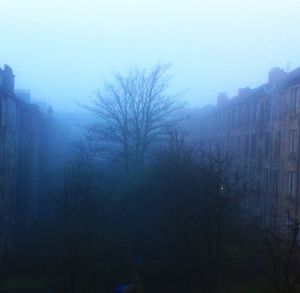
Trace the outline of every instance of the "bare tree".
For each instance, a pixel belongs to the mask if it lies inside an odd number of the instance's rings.
[[[252,230],[248,231],[249,234],[254,241],[249,241],[255,254],[259,261],[261,268],[261,273],[264,277],[269,285],[274,289],[274,292],[283,293],[288,292],[290,293],[295,292],[299,292],[300,286],[300,254],[299,239],[300,227],[299,220],[293,218],[288,215],[288,221],[286,229],[286,235],[283,233],[279,234],[278,231],[273,231],[269,229],[260,229],[255,226]]]
[[[120,159],[127,172],[133,166],[139,166],[143,164],[152,146],[162,141],[169,130],[174,127],[179,118],[178,115],[184,104],[179,101],[180,94],[172,95],[166,93],[169,87],[171,78],[166,73],[171,65],[156,65],[150,71],[137,69],[130,72],[126,75],[115,73],[113,82],[105,82],[103,90],[97,92],[96,96],[92,101],[92,105],[84,107],[96,115],[98,119],[96,123],[89,128],[87,138],[91,139],[94,150],[98,151],[102,158]]]
[[[102,232],[102,223],[104,210],[101,192],[94,187],[93,168],[88,161],[80,160],[70,162],[66,164],[63,188],[61,193],[56,202],[57,214],[60,227],[58,230],[60,237],[60,258],[64,285],[66,292],[91,292],[98,284],[101,278],[98,264],[100,260]]]
[[[143,205],[156,211],[157,228],[151,237],[155,247],[155,241],[159,242],[159,249],[165,252],[159,261],[161,267],[167,266],[170,274],[178,276],[174,282],[181,292],[220,292],[222,287],[226,286],[226,278],[230,272],[234,272],[234,259],[232,251],[240,237],[240,212],[242,201],[245,196],[241,190],[241,176],[236,176],[232,160],[229,154],[216,151],[203,152],[199,154],[185,137],[175,132],[171,134],[168,147],[158,156],[157,168],[154,173],[157,179],[149,185],[152,189],[147,200],[152,197],[154,201]],[[168,281],[162,280],[163,287]],[[142,210],[143,215],[147,215],[147,211]],[[145,220],[149,222],[149,215]]]

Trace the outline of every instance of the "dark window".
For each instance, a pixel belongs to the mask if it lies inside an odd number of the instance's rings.
[[[265,119],[266,111],[265,107],[265,103],[261,103],[260,108],[260,112],[259,117],[261,121],[264,121]]]
[[[260,173],[262,166],[262,148],[259,148],[258,153],[258,158],[257,162],[258,164],[257,163],[258,170]]]
[[[278,130],[275,134],[274,149],[274,158],[275,158],[279,159],[280,155],[281,145],[281,132],[279,131]]]
[[[271,227],[273,232],[276,232],[277,231],[278,217],[278,212],[277,208],[272,208],[272,216],[271,214],[272,220],[272,227]]]
[[[289,133],[289,152],[291,153],[295,153],[296,151],[296,130],[290,130]]]
[[[288,171],[288,195],[293,198],[295,197],[296,193],[296,179],[295,172],[293,171]]]
[[[244,107],[245,107],[245,125],[248,126],[250,125],[251,113],[251,105],[250,103],[246,103]]]
[[[253,101],[252,108],[252,124],[254,125],[256,121],[257,109],[257,102],[255,101]]]
[[[271,186],[271,191],[275,197],[276,195],[277,197],[278,192],[279,176],[279,170],[274,170],[272,171]]]
[[[236,156],[239,157],[240,155],[240,136],[237,136],[236,141],[236,146],[235,150],[236,152]]]
[[[234,128],[236,125],[236,112],[234,108],[232,111],[232,127]]]
[[[244,152],[244,157],[247,158],[249,154],[249,135],[246,135],[245,137]]]
[[[238,109],[237,116],[238,117],[237,120],[238,120],[237,123],[238,123],[237,127],[240,128],[242,126],[243,122],[243,116],[242,111],[243,113],[243,107],[241,106],[240,105]]]
[[[265,194],[268,194],[269,190],[269,170],[270,169],[266,168],[264,170],[264,190]]]
[[[0,99],[0,127],[4,127],[5,126],[6,114],[6,107],[4,98]]]
[[[258,180],[257,182],[256,185],[256,203],[258,206],[260,202],[261,192],[261,184]]]
[[[255,158],[256,154],[256,136],[257,135],[253,134],[251,136],[251,145],[250,154],[251,158]]]
[[[251,189],[254,189],[256,181],[255,180],[255,169],[253,166],[249,168],[249,182]]]
[[[265,105],[266,109],[265,107],[266,114],[265,112],[266,121],[270,121],[271,117],[271,104],[270,100],[268,100]]]
[[[298,87],[294,87],[296,88],[292,88],[291,93],[291,99],[290,114],[295,114],[297,109],[297,101],[298,91]]]
[[[268,157],[270,153],[270,146],[271,140],[271,136],[270,132],[266,132],[265,135],[265,147],[264,151],[265,151],[264,153],[265,157]]]

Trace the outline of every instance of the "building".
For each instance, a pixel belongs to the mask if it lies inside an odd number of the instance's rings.
[[[248,213],[255,217],[256,222],[275,231],[285,232],[292,218],[299,219],[300,179],[300,68],[288,73],[279,68],[274,68],[270,72],[266,83],[254,89],[247,88],[239,89],[238,95],[230,99],[224,94],[219,95],[214,109],[204,113],[199,117],[201,125],[206,127],[200,127],[200,141],[203,147],[207,148],[216,147],[230,153],[233,159],[234,166],[237,174],[242,174],[250,192],[245,204]]]
[[[16,245],[18,240],[25,237],[26,232],[29,228],[37,212],[39,199],[43,189],[42,183],[43,183],[42,177],[45,176],[47,149],[49,145],[51,124],[53,113],[52,107],[48,106],[46,111],[40,105],[31,102],[30,96],[29,92],[23,91],[15,94],[13,70],[5,64],[4,70],[0,69],[0,255]]]
[[[47,187],[46,182],[49,178],[48,174],[49,168],[50,150],[52,130],[53,108],[44,102],[32,103],[29,92],[16,92],[21,101],[18,116],[19,127],[18,140],[18,157],[16,178],[17,182],[16,191],[15,219],[16,223],[15,228],[15,247],[18,243],[20,248],[24,245],[24,241],[31,241],[28,238],[29,233],[38,215],[42,197],[45,197]]]
[[[16,180],[18,144],[18,125],[17,116],[19,105],[19,101],[14,92],[14,76],[12,70],[9,66],[5,65],[4,70],[0,69],[0,224],[0,251],[2,251],[8,247],[11,247],[12,243],[14,228],[14,211],[16,196]]]

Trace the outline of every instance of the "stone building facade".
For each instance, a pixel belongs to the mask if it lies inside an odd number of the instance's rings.
[[[11,245],[14,224],[14,210],[16,194],[16,169],[18,145],[18,125],[17,120],[18,102],[17,98],[14,94],[14,76],[11,68],[5,65],[4,70],[0,69],[0,234],[0,251],[3,251],[4,247],[10,247]]]
[[[241,174],[244,178],[249,194],[246,200],[245,207],[250,215],[254,217],[259,225],[263,225],[275,231],[286,232],[290,222],[294,218],[299,219],[300,207],[300,88],[300,68],[288,73],[279,68],[274,68],[269,72],[268,81],[264,84],[255,89],[245,88],[239,90],[238,95],[230,99],[224,94],[219,95],[216,107],[207,111],[200,116],[200,124],[206,127],[200,127],[200,141],[201,145],[209,148],[216,147],[230,153],[233,159],[234,166],[237,174]]]
[[[14,84],[14,75],[12,69],[5,64],[4,69],[0,69],[0,254],[15,246],[17,240],[22,233],[26,233],[29,225],[37,211],[38,202],[38,198],[41,192],[40,180],[42,165],[45,169],[45,163],[43,154],[47,152],[46,147],[49,137],[49,124],[52,114],[49,107],[49,113],[43,113],[40,109],[38,105],[31,103],[30,96],[28,92],[15,93]]]

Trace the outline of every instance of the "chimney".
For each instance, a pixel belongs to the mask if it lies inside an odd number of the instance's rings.
[[[227,93],[220,93],[217,97],[217,106],[220,106],[221,107],[227,104],[228,100],[228,98]]]
[[[4,90],[9,92],[14,93],[14,80],[15,76],[14,76],[12,68],[7,65],[5,65],[3,71],[0,67],[0,87]]]
[[[271,69],[268,75],[268,82],[272,84],[275,84],[281,81],[286,77],[287,73],[282,69],[278,67],[275,67]]]

